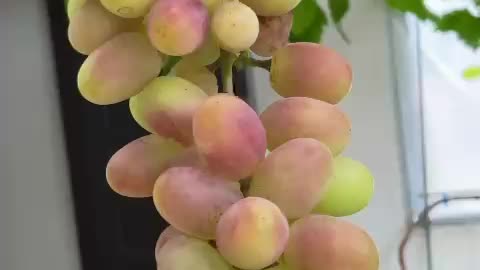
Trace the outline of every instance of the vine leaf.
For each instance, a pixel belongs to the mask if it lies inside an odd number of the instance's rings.
[[[348,36],[343,29],[341,22],[347,13],[350,7],[350,1],[348,0],[329,0],[328,2],[329,12],[330,10],[330,15],[332,19],[335,24],[335,28],[342,38],[346,43],[350,44],[350,40]]]
[[[454,11],[443,16],[439,19],[436,22],[437,29],[444,32],[453,31],[457,33],[459,38],[463,40],[466,44],[475,49],[480,46],[480,18],[474,16],[467,10],[457,10],[459,11]]]
[[[292,29],[290,35],[290,42],[319,42],[325,27],[328,23],[327,17],[323,9],[319,6],[315,0],[302,0],[299,5],[295,8],[293,12],[294,16]]]

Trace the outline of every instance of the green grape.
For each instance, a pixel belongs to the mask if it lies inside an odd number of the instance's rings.
[[[173,237],[172,237],[157,249],[156,255],[157,269],[162,270],[233,270],[232,268],[209,243],[195,238],[184,235],[175,235],[178,233],[173,233]]]
[[[355,225],[343,220],[328,216],[316,215],[310,215],[295,222],[290,229],[290,237],[287,248],[284,254],[284,261],[289,268],[296,270],[316,270],[320,269],[325,270],[353,269],[358,270],[379,270],[379,256],[378,251],[373,241],[367,233]]]
[[[313,138],[322,142],[328,146],[335,157],[341,153],[350,141],[351,135],[351,124],[347,115],[336,106],[322,101],[304,97],[291,97],[276,101],[268,107],[261,115],[262,122],[267,132],[268,148],[272,150],[291,139],[298,138]]]
[[[313,208],[320,199],[333,172],[333,159],[330,151],[327,146],[314,139],[308,138],[299,138],[291,140],[280,146],[268,155],[266,159],[261,162],[255,171],[250,184],[248,195],[252,196],[265,198],[276,204],[282,211],[288,219],[297,219],[309,214]]]
[[[269,57],[273,55],[276,50],[283,47],[287,45],[289,40],[290,31],[292,27],[293,19],[293,15],[290,11],[289,13],[279,16],[269,17],[259,17],[260,27],[260,31],[257,39],[250,49],[257,55],[265,57]]]
[[[193,83],[202,89],[206,94],[210,96],[218,94],[218,84],[216,75],[205,67],[203,66],[197,66],[193,63],[186,59],[181,59],[175,67],[175,75],[189,81]]]
[[[265,131],[259,118],[254,110],[246,103],[239,98],[227,95],[216,95],[208,98],[199,108],[195,113],[193,119],[193,132],[195,144],[200,154],[211,171],[227,179],[234,181],[238,181],[251,175],[260,161],[264,159],[266,148],[266,142]]]
[[[277,16],[285,14],[292,10],[299,4],[301,0],[241,0],[241,1],[252,8],[255,12],[257,14],[261,16]]]
[[[347,157],[339,156],[334,159],[334,175],[328,184],[326,193],[322,197],[321,201],[316,206],[314,210],[315,213],[331,215],[332,216],[346,216],[354,214],[366,207],[372,198],[374,191],[374,178],[366,166],[359,162]]]
[[[104,7],[112,13],[118,16],[125,18],[137,18],[142,17],[147,14],[151,6],[155,0],[100,0]]]
[[[272,59],[270,77],[272,88],[280,95],[284,97],[308,97],[317,99],[334,104],[338,103],[349,93],[352,86],[352,71],[350,65],[347,60],[333,50],[323,45],[314,43],[292,43],[276,51]]]
[[[219,59],[220,55],[220,48],[218,43],[213,35],[210,33],[203,43],[200,48],[191,53],[184,56],[183,59],[188,62],[196,66],[206,66],[212,64]]]
[[[259,32],[259,21],[254,11],[247,6],[237,1],[227,2],[221,5],[215,12],[212,19],[212,29],[222,49],[235,53],[246,50],[254,44]]]
[[[95,50],[85,61],[80,68],[78,76],[78,87],[84,98],[93,103],[100,105],[105,105],[117,103],[126,100],[140,92],[148,83],[158,75],[161,69],[163,61],[162,57],[151,45],[146,37],[139,33],[121,33]]]
[[[133,141],[116,152],[109,161],[107,167],[107,180],[111,188],[116,192],[123,196],[140,198],[152,196],[154,183],[161,173],[169,167],[169,162],[180,156],[184,148],[176,141],[159,137],[155,135],[148,135]]]
[[[189,54],[198,49],[204,42],[208,35],[209,27],[209,23],[208,10],[200,0],[163,0],[155,2],[147,18],[148,34],[153,45],[160,51],[165,54],[175,56],[181,56]]]
[[[217,235],[216,244],[218,249],[225,259],[231,264],[239,268],[249,270],[262,269],[272,264],[278,260],[285,249],[289,238],[289,228],[288,221],[277,206],[266,199],[253,197],[249,197],[239,201],[231,206],[221,217],[217,227]]]
[[[154,187],[153,198],[156,208],[163,218],[179,231],[205,240],[215,239],[216,235],[216,227],[219,219],[226,209],[239,200],[243,198],[239,185],[236,185],[217,176],[212,175],[198,168],[188,167],[173,167],[164,172],[157,180]]]
[[[130,110],[133,117],[139,125],[148,131],[166,138],[172,138],[185,145],[191,145],[193,141],[192,128],[192,120],[193,114],[197,109],[208,97],[204,91],[194,84],[182,78],[171,76],[163,76],[154,79],[137,95],[130,99]]]
[[[110,13],[106,10],[98,3],[94,1],[90,1],[78,8],[75,12],[75,16],[72,17],[68,28],[68,34],[69,40],[73,48],[80,53],[87,55],[121,32],[127,30],[128,25],[128,21],[118,17]]]
[[[67,9],[67,15],[70,20],[74,15],[83,5],[87,3],[87,0],[68,0],[66,1]]]

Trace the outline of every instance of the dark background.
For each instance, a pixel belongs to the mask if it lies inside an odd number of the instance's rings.
[[[70,46],[67,35],[68,21],[63,0],[47,0],[57,77],[64,129],[67,143],[67,150],[74,203],[78,237],[80,248],[82,265],[84,270],[131,270],[155,270],[154,248],[158,236],[167,225],[154,208],[152,199],[131,199],[117,195],[109,187],[105,179],[105,167],[109,159],[117,150],[131,141],[146,134],[134,121],[129,112],[128,102],[107,106],[100,106],[92,104],[83,99],[77,90],[76,78],[78,70],[85,57],[75,52]],[[237,94],[247,100],[248,92],[246,88],[245,74],[237,73],[234,82]]]

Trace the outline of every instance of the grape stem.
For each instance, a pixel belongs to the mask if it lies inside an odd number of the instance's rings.
[[[172,70],[175,66],[181,59],[181,57],[175,56],[168,56],[166,60],[166,62],[161,71],[160,76],[164,76],[169,75]]]
[[[221,61],[222,81],[223,89],[224,87],[224,92],[229,94],[231,95],[235,95],[234,91],[233,82],[233,66],[237,58],[235,54],[223,51],[222,54],[220,61]]]
[[[244,52],[240,55],[235,63],[235,67],[238,69],[243,69],[249,66],[257,67],[262,68],[268,71],[270,71],[271,65],[271,60],[260,60],[252,58],[249,52],[247,51],[245,52]]]

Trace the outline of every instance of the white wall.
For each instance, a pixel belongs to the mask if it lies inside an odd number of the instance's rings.
[[[349,46],[343,42],[337,33],[331,27],[324,36],[324,43],[334,48],[351,61],[354,75],[354,80],[352,92],[340,105],[350,115],[352,122],[353,139],[345,154],[362,161],[371,169],[376,179],[376,189],[374,197],[368,208],[350,219],[365,228],[374,238],[380,250],[381,256],[381,270],[388,270],[399,269],[397,262],[397,248],[405,229],[405,223],[406,217],[403,178],[401,173],[400,150],[394,113],[393,92],[391,77],[390,55],[387,32],[387,9],[382,1],[374,0],[364,0],[360,1],[351,1],[352,7],[344,22],[344,27],[353,43]],[[252,73],[258,109],[261,111],[278,97],[269,86],[268,73],[258,69]],[[413,266],[409,269],[424,269],[422,261],[422,234],[417,234],[420,239],[413,244],[412,254],[418,255],[418,259],[413,259]]]
[[[33,0],[1,0],[0,5],[0,104],[0,151],[0,270],[54,269],[59,270],[78,270],[79,265],[76,235],[70,189],[57,96],[57,90],[53,73],[53,62],[46,12],[45,1]]]

